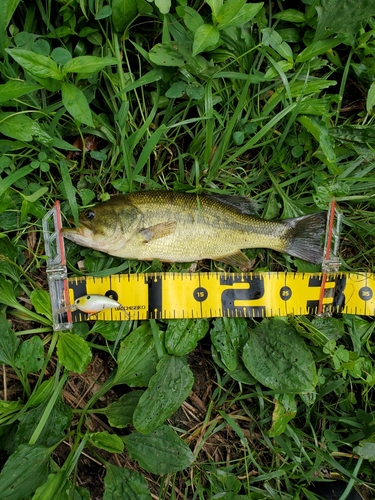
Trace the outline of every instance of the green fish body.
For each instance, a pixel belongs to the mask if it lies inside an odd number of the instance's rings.
[[[63,236],[81,245],[105,252],[118,257],[149,261],[156,259],[166,262],[189,262],[205,259],[210,259],[234,265],[246,270],[251,269],[251,262],[240,249],[255,248],[268,248],[289,254],[314,263],[322,263],[322,251],[321,238],[325,231],[326,213],[318,213],[291,219],[271,221],[251,216],[245,201],[237,197],[222,197],[214,195],[200,195],[167,191],[145,191],[115,196],[111,199],[83,212],[80,216],[80,223],[77,229],[63,228]]]

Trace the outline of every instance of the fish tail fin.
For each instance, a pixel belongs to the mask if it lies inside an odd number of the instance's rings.
[[[288,245],[284,251],[288,254],[316,264],[321,264],[323,260],[323,246],[322,237],[325,233],[327,216],[326,212],[320,212],[300,217],[282,220],[283,222],[289,226],[288,239]]]

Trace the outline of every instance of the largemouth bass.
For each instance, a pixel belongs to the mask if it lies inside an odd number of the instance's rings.
[[[322,251],[321,238],[325,230],[326,213],[322,212],[295,218],[271,221],[259,218],[249,214],[247,206],[236,197],[201,195],[163,191],[145,191],[116,196],[85,211],[79,217],[80,224],[77,229],[63,228],[63,235],[74,242],[122,258],[150,261],[156,259],[166,262],[189,262],[205,259],[210,259],[233,265],[245,270],[251,270],[251,263],[241,249],[256,248],[267,248],[286,253],[314,263],[322,263]]]

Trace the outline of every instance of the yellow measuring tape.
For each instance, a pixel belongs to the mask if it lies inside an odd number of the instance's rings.
[[[375,274],[339,273],[330,274],[296,273],[215,273],[169,273],[121,274],[100,278],[90,277],[68,278],[68,285],[70,302],[85,295],[103,295],[113,298],[122,305],[121,309],[108,309],[89,317],[106,321],[137,319],[207,318],[214,317],[265,317],[294,315],[317,314],[321,300],[321,311],[375,316]],[[81,311],[73,311],[72,316],[73,321],[85,321],[89,316]]]

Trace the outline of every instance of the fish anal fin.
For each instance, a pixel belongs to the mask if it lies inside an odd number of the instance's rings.
[[[243,252],[240,250],[232,254],[225,256],[216,257],[212,260],[214,260],[240,268],[243,271],[250,271],[254,265],[254,261],[249,260]]]
[[[139,233],[143,239],[145,244],[153,240],[161,238],[167,236],[171,234],[175,231],[176,227],[176,222],[163,222],[150,227],[139,230]]]

